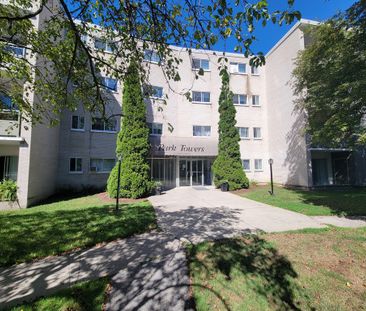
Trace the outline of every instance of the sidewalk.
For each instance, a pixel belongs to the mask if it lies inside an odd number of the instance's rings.
[[[47,258],[31,263],[24,263],[0,270],[0,304],[2,308],[20,303],[25,300],[29,301],[41,296],[47,296],[60,289],[67,287],[76,282],[94,279],[109,275],[114,275],[111,280],[112,284],[112,289],[107,309],[112,310],[132,310],[137,307],[141,310],[183,310],[185,302],[189,300],[189,281],[185,253],[179,241],[170,239],[166,234],[151,232],[125,239],[118,240],[99,247],[95,247],[88,250],[75,252],[67,255]]]

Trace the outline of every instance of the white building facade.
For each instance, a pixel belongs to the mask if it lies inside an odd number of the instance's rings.
[[[305,121],[304,116],[295,111],[293,94],[290,83],[295,58],[299,51],[305,48],[307,40],[302,27],[314,22],[303,20],[295,25],[271,50],[266,56],[266,65],[258,68],[249,67],[249,59],[239,54],[226,53],[230,74],[230,87],[234,95],[237,125],[240,136],[240,150],[243,167],[249,179],[258,182],[268,182],[270,177],[268,159],[273,158],[274,181],[280,184],[310,188],[314,186],[343,185],[366,185],[366,156],[361,152],[355,153],[349,150],[313,148],[303,131]],[[191,55],[183,48],[174,47],[174,51],[183,61],[179,68],[180,81],[167,81],[153,51],[145,51],[146,58],[143,65],[150,68],[149,82],[154,90],[153,95],[146,98],[147,113],[146,119],[151,132],[150,139],[151,145],[150,158],[152,179],[161,181],[166,188],[189,186],[210,186],[213,180],[211,167],[218,150],[218,104],[221,86],[218,60],[222,52],[193,50]],[[116,118],[107,122],[92,116],[80,106],[76,112],[66,111],[62,113],[60,125],[51,129],[41,125],[22,124],[9,132],[9,123],[20,124],[19,118],[10,117],[5,108],[0,114],[0,179],[9,178],[16,179],[19,189],[18,195],[21,206],[26,207],[42,200],[56,192],[69,189],[78,190],[91,187],[105,189],[107,178],[115,163],[115,153],[117,134],[120,129],[120,120]],[[109,109],[111,113],[120,113],[122,101],[122,83],[106,77],[105,82],[110,87],[112,100]],[[2,94],[1,102],[7,102],[10,108],[11,100]],[[198,68],[204,69],[204,75],[196,79]],[[189,91],[193,101],[183,96]],[[42,23],[41,17],[35,22]]]

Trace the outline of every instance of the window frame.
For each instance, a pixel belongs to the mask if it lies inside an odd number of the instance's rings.
[[[253,127],[253,139],[256,140],[261,140],[262,138],[262,128],[260,127]],[[256,131],[256,129],[259,129],[260,137],[256,137],[255,135]]]
[[[71,131],[81,132],[85,132],[85,117],[83,116],[78,115],[74,114],[72,114],[71,117]],[[74,128],[73,125],[73,118],[76,117],[78,118],[78,126],[80,122],[80,119],[83,119],[82,124],[83,122],[83,127],[81,128]]]
[[[260,95],[252,95],[251,98],[251,106],[255,107],[259,107],[261,106],[260,99]],[[256,98],[257,98],[257,100],[258,104],[255,104],[253,103],[257,101],[253,99]]]
[[[236,106],[249,106],[248,99],[248,98],[247,94],[233,94],[233,104]],[[243,96],[245,100],[244,102],[246,103],[242,104],[241,105],[240,100],[237,102],[239,103],[235,103],[234,101],[234,97],[237,96],[238,98],[239,100],[240,98],[240,96]]]
[[[90,158],[89,163],[89,172],[93,174],[109,174],[113,169],[116,163],[116,159],[114,158]],[[96,170],[95,171],[91,170],[92,165],[91,167],[92,160],[102,161],[102,164],[103,170],[100,171]],[[104,170],[104,161],[108,161],[106,160],[113,160],[114,162],[113,167],[108,171],[109,170]],[[96,167],[97,169],[97,166]]]
[[[151,84],[152,94],[148,96],[151,98],[154,99],[163,99],[164,95],[164,88],[160,86],[152,85]],[[161,89],[161,97],[159,96],[154,95],[154,92],[152,92],[156,89]]]
[[[248,127],[237,127],[239,134],[241,140],[250,140],[250,128]],[[249,134],[245,137],[242,137],[241,134],[241,129],[247,129],[247,134]]]
[[[26,49],[25,47],[21,47],[14,44],[8,44],[4,46],[5,51],[6,51],[10,53],[16,58],[24,58],[26,54]],[[22,50],[22,53],[20,54],[13,52],[18,49]]]
[[[70,157],[69,160],[69,174],[83,174],[83,158],[79,157]],[[75,169],[77,169],[78,165],[77,166],[77,161],[80,160],[80,166],[81,170],[80,171],[78,170],[71,170],[71,162],[74,158],[75,162]]]
[[[247,64],[245,63],[233,61],[234,62],[230,62],[230,72],[231,74],[235,74],[246,75],[247,73]],[[239,66],[242,65],[244,66],[244,70],[243,72],[239,70]],[[236,66],[236,70],[232,71],[232,66]]]
[[[201,104],[210,105],[212,104],[211,99],[211,92],[203,91],[192,91],[192,103],[195,104]],[[194,98],[194,93],[200,93],[200,95],[201,101],[195,101]],[[203,94],[205,93],[209,95],[209,101],[205,102],[207,101],[202,101],[203,97],[204,98]]]
[[[262,172],[263,170],[263,159],[254,159],[254,171],[257,172]],[[260,163],[260,165],[261,163],[260,168],[256,168],[257,161],[261,161],[257,163]]]
[[[211,70],[211,68],[209,59],[200,58],[194,57],[192,57],[192,70],[197,71],[199,71],[201,69],[206,72],[212,71]],[[202,66],[202,62],[207,62],[208,66],[208,68],[207,69]],[[199,67],[196,67],[195,65],[195,61],[198,61],[199,63]]]
[[[144,55],[143,60],[150,63],[157,64],[161,64],[162,62],[162,60],[160,56],[156,51],[149,49],[145,49],[144,51]],[[147,53],[150,53],[150,55],[149,59],[146,58]],[[157,60],[153,60],[153,55],[155,55]]]
[[[192,128],[192,136],[195,137],[211,137],[211,133],[212,133],[211,129],[212,129],[210,125],[193,125]],[[195,133],[195,127],[200,127],[202,131],[202,128],[209,128],[209,135],[194,135]],[[205,132],[206,134],[206,131]]]
[[[246,172],[250,172],[251,170],[251,163],[250,159],[242,159],[242,166],[244,171]],[[248,168],[246,169],[244,165],[244,161],[248,161]]]
[[[108,91],[115,93],[118,93],[118,88],[119,90],[118,83],[118,79],[113,78],[104,76],[102,76],[101,79],[101,83],[102,87]],[[115,89],[112,88],[108,86],[106,82],[108,80],[112,80],[116,82],[115,87]]]
[[[104,133],[116,133],[117,131],[118,124],[117,119],[113,118],[108,120],[111,121],[113,120],[115,124],[115,129],[113,130],[105,130],[106,126],[106,124],[105,120],[102,119],[104,118],[96,117],[92,117],[91,124],[92,122],[91,131],[91,132]],[[104,130],[94,129],[93,128],[93,124],[95,119],[99,119],[103,121],[103,126]]]
[[[163,124],[158,122],[147,122],[148,127],[150,132],[149,133],[150,136],[162,136],[163,134]],[[161,125],[160,126],[161,133],[160,134],[158,133],[153,133],[154,127],[155,126],[157,125]]]

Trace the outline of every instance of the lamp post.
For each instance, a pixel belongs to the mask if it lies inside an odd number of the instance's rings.
[[[121,164],[123,157],[121,153],[117,153],[118,165],[118,169],[117,186],[117,190],[116,205],[115,209],[117,212],[119,208],[119,204],[120,188],[120,178],[121,168]]]
[[[272,158],[271,157],[268,161],[268,162],[270,166],[270,170],[271,186],[271,191],[269,191],[270,195],[274,195],[273,182],[273,172],[272,168],[273,162],[274,162]]]

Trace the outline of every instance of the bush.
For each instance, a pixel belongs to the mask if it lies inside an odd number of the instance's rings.
[[[226,70],[224,70],[220,73],[222,76],[222,86],[219,101],[219,112],[220,116],[219,125],[219,150],[218,155],[213,164],[214,182],[216,187],[220,187],[223,182],[228,182],[230,191],[249,187],[249,182],[243,169],[240,156],[240,148],[239,144],[240,138],[239,133],[236,127],[236,110],[233,104],[233,96],[229,86],[229,76]]]
[[[120,185],[120,197],[133,198],[140,198],[149,195],[153,189],[153,183],[150,177],[150,168],[147,158],[149,154],[150,145],[149,140],[149,130],[146,123],[146,106],[144,101],[140,83],[139,66],[136,62],[132,61],[129,67],[124,81],[122,110],[123,114],[121,129],[118,135],[116,153],[122,155],[123,159],[121,164]],[[111,172],[107,184],[107,190],[110,197],[117,197],[118,162]]]
[[[0,182],[0,201],[16,201],[17,199],[17,190],[18,188],[16,182],[12,180],[2,180],[4,181]]]

